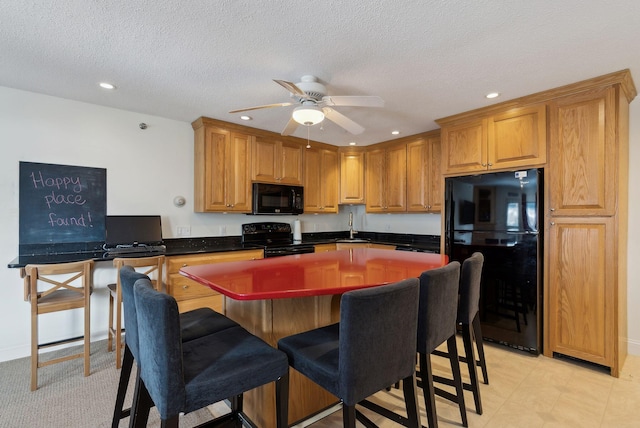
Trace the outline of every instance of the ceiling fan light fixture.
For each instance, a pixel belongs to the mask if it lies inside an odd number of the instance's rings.
[[[293,119],[300,124],[307,126],[311,126],[319,123],[324,120],[325,116],[322,110],[316,106],[308,106],[304,105],[295,108],[292,114]]]

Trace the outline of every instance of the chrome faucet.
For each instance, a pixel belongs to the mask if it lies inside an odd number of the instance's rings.
[[[354,235],[358,233],[357,231],[353,229],[353,214],[351,211],[349,214],[349,230],[350,236],[349,234],[349,239],[354,239]]]

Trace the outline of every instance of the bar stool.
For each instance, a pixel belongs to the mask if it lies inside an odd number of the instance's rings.
[[[339,323],[282,338],[278,342],[278,347],[287,354],[290,366],[342,400],[343,406],[343,427],[355,428],[357,419],[366,426],[374,426],[368,418],[356,409],[357,403],[369,408],[372,403],[363,401],[368,397],[402,380],[407,417],[384,412],[387,408],[378,412],[408,427],[416,428],[421,426],[416,389],[415,366],[419,288],[417,277],[391,284],[347,292],[342,296]]]
[[[38,389],[37,375],[38,368],[73,359],[84,358],[84,376],[89,376],[90,372],[90,295],[92,291],[92,268],[95,263],[91,260],[75,262],[54,264],[32,264],[25,266],[25,299],[31,303],[31,391]],[[71,309],[83,309],[84,317],[83,335],[42,344],[39,341],[39,328],[38,317],[41,315]],[[83,351],[76,354],[55,358],[45,361],[40,361],[40,349],[83,340]]]
[[[483,414],[480,392],[477,367],[481,367],[485,384],[488,384],[488,379],[479,312],[479,306],[482,269],[485,257],[479,252],[474,252],[471,256],[463,261],[460,276],[460,290],[458,308],[457,322],[461,326],[463,342],[466,356],[460,356],[459,360],[467,364],[469,373],[470,383],[463,383],[464,390],[472,391],[477,414]],[[451,380],[443,377],[434,376],[434,381],[452,385]],[[436,349],[433,354],[441,356],[448,356],[448,354]],[[474,342],[478,353],[477,360],[475,355]]]
[[[117,271],[116,283],[108,284],[109,294],[108,337],[107,347],[109,352],[113,351],[113,341],[115,340],[116,369],[120,369],[122,364],[122,351],[123,343],[121,335],[124,330],[122,327],[122,293],[120,281],[120,269],[125,265],[130,266],[139,270],[145,275],[149,276],[155,274],[155,280],[152,281],[156,290],[161,290],[162,286],[162,275],[165,258],[164,254],[159,256],[141,257],[118,257],[113,259],[113,264]],[[114,311],[115,313],[115,325],[114,322]]]

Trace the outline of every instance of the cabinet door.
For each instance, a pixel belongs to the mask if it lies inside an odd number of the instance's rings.
[[[440,166],[441,162],[440,137],[433,137],[423,140],[423,139],[407,144],[407,211],[412,212],[440,212],[441,208],[442,183]]]
[[[304,199],[304,209],[305,213],[338,213],[338,208],[337,200],[338,198],[338,159],[337,152],[328,150],[311,148],[305,150]]]
[[[556,352],[607,366],[612,366],[617,342],[617,331],[614,331],[615,295],[615,268],[614,223],[611,217],[577,219],[569,217],[553,218],[553,222],[548,228],[549,251],[548,268],[548,323],[547,321],[549,346],[545,348],[545,353],[549,355]]]
[[[252,137],[246,134],[235,133],[231,133],[230,147],[226,159],[227,166],[226,171],[225,180],[227,184],[226,190],[228,207],[228,211],[235,212],[251,212],[251,186],[250,171],[251,141]]]
[[[615,160],[617,156],[615,104],[615,88],[608,88],[602,90],[560,98],[550,103],[550,142],[549,146],[550,208],[556,216],[607,216],[615,214],[616,204],[617,175],[615,169]]]
[[[435,213],[441,212],[443,199],[443,187],[444,185],[442,177],[441,158],[442,160],[441,149],[441,142],[440,137],[432,137],[427,140],[429,149],[428,162],[429,167],[428,172],[428,183],[429,195],[428,199],[429,211]],[[408,180],[413,176],[407,175]]]
[[[301,185],[303,177],[302,171],[303,147],[302,145],[295,143],[283,142],[280,144],[279,157],[279,182],[281,183],[295,185]]]
[[[365,172],[365,152],[340,152],[340,196],[339,201],[343,204],[363,204],[365,201],[365,188],[364,184]]]
[[[220,129],[203,127],[196,132],[195,151],[195,178],[194,201],[196,212],[217,211],[223,211],[227,209],[226,179],[227,173],[227,165],[226,160],[228,156],[230,133]]]
[[[263,137],[256,137],[252,145],[252,157],[251,176],[252,180],[261,182],[278,183],[279,174],[278,167],[279,154],[278,151],[278,141],[267,139]]]
[[[320,154],[321,158],[321,199],[323,212],[328,213],[338,213],[338,198],[339,176],[339,160],[337,151],[327,150],[322,150]]]
[[[384,178],[386,162],[385,161],[385,152],[382,148],[377,150],[367,151],[366,154],[365,185],[366,212],[386,212],[384,193],[384,188],[385,178]]]
[[[386,159],[384,191],[385,207],[386,212],[406,212],[407,208],[407,173],[407,164],[406,143],[398,146],[387,149]]]
[[[443,152],[442,159],[444,166],[444,173],[453,173],[485,171],[487,167],[487,136],[485,120],[480,119],[450,126],[446,126],[442,128],[441,133]]]
[[[545,164],[546,160],[546,105],[542,105],[513,109],[490,117],[487,122],[488,130],[488,168],[493,170],[498,169],[539,166]]]

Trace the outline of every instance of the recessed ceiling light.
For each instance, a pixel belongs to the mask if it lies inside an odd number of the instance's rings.
[[[393,135],[399,135],[400,133],[400,131],[396,130],[395,130],[390,133]]]
[[[243,115],[239,117],[241,118],[239,119],[247,121],[249,120],[251,120],[253,119],[249,116],[247,115]]]
[[[116,89],[115,85],[112,84],[107,82],[102,82],[98,84],[100,85],[99,86],[104,89],[112,90]]]
[[[497,98],[500,94],[498,92],[491,92],[484,96],[488,99],[490,99]]]
[[[350,141],[352,142],[349,142],[350,147],[351,146],[355,146],[357,143],[354,141]]]

